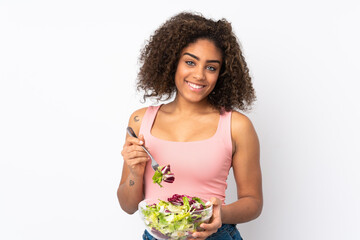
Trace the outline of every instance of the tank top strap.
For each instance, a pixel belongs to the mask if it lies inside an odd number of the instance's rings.
[[[227,148],[232,151],[232,147],[231,130],[231,119],[232,111],[223,111],[220,116],[219,124],[218,129],[219,127],[218,132],[219,136],[218,136],[223,142],[226,147]]]
[[[142,122],[140,128],[140,133],[146,135],[150,134],[151,129],[155,118],[158,111],[161,105],[157,106],[149,106],[146,111],[143,117]]]

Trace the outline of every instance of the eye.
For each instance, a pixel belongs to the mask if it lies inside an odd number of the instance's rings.
[[[216,68],[211,66],[208,66],[207,69],[211,71],[216,71]]]
[[[194,66],[196,64],[192,61],[185,61],[186,64],[192,66]]]

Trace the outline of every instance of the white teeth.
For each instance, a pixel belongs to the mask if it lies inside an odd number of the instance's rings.
[[[192,88],[199,89],[204,87],[205,86],[193,84],[193,83],[188,82],[186,83],[192,87]]]

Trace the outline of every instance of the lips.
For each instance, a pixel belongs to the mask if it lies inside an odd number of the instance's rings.
[[[205,85],[201,85],[192,83],[187,81],[185,81],[187,84],[188,85],[193,89],[197,90],[201,89],[205,87]]]

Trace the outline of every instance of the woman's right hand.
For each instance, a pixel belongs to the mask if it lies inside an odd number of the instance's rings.
[[[137,138],[129,136],[127,137],[121,153],[125,162],[130,170],[130,174],[131,174],[135,177],[143,177],[143,176],[145,169],[146,163],[150,158],[141,146],[144,145],[144,139],[143,135],[141,135]]]

